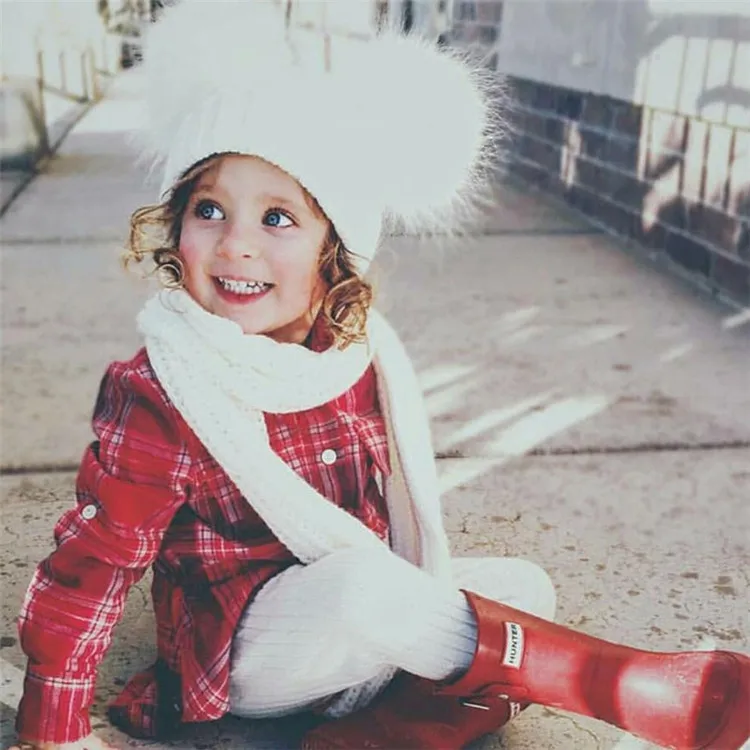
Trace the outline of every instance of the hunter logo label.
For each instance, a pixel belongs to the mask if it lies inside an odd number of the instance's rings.
[[[518,669],[520,668],[523,656],[524,642],[524,635],[522,627],[519,624],[511,622],[505,622],[506,634],[506,641],[504,654],[502,664],[508,666]]]
[[[521,704],[516,702],[509,702],[509,720],[515,718],[521,711]]]

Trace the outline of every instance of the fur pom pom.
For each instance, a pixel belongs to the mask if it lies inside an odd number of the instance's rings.
[[[409,232],[444,232],[459,231],[473,220],[475,211],[482,203],[490,174],[497,163],[503,132],[501,113],[504,93],[497,76],[463,51],[438,48],[433,42],[415,35],[406,36],[394,31],[387,31],[362,48],[355,62],[343,54],[338,62],[347,72],[357,90],[347,102],[347,107],[356,108],[365,121],[360,135],[362,158],[368,161],[366,170],[383,190],[382,202],[387,219]]]
[[[294,70],[294,54],[286,42],[283,16],[274,3],[251,0],[212,2],[205,0],[183,0],[167,10],[161,20],[151,26],[146,36],[144,51],[143,75],[145,79],[146,133],[145,147],[153,156],[166,155],[174,145],[174,139],[186,118],[195,117],[207,101],[227,97],[238,102],[247,97],[258,99],[263,90],[272,86],[271,78],[276,78],[281,86]]]

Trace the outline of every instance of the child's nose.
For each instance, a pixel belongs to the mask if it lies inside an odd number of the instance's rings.
[[[226,232],[222,238],[218,248],[218,255],[230,258],[258,258],[261,254],[261,244],[251,231],[245,230],[239,227],[232,227]]]

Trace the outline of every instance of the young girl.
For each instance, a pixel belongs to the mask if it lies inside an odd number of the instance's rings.
[[[429,431],[415,374],[395,334],[370,305],[372,290],[362,276],[376,248],[383,218],[397,218],[412,227],[450,226],[475,192],[494,137],[490,100],[481,76],[464,58],[388,32],[333,59],[331,70],[312,70],[270,3],[193,3],[185,0],[154,27],[147,50],[152,148],[164,161],[163,203],[134,213],[129,259],[154,261],[166,285],[138,316],[146,346],[129,361],[111,364],[103,379],[92,420],[96,438],[85,453],[77,482],[77,505],[55,527],[57,548],[38,568],[22,608],[19,632],[29,661],[17,726],[22,748],[47,750],[68,743],[87,750],[104,747],[91,733],[89,713],[96,675],[130,588],[152,566],[159,657],[151,669],[134,677],[110,708],[111,721],[136,737],[168,737],[180,724],[236,716],[256,719],[313,710],[322,722],[302,739],[304,748],[459,748],[501,727],[532,702],[602,719],[665,747],[737,749],[749,736],[750,658],[726,652],[656,654],[618,646],[554,625],[555,591],[543,570],[517,559],[451,560],[442,521]]]

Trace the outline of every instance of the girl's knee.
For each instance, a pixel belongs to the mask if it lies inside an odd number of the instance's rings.
[[[529,561],[524,561],[527,567],[525,574],[528,578],[533,595],[530,599],[529,612],[546,620],[552,621],[555,617],[557,596],[555,587],[548,573],[541,567]]]
[[[549,576],[544,569],[532,562],[521,558],[459,558],[454,561],[454,573],[457,585],[461,588],[471,590],[483,596],[503,603],[520,610],[548,620],[554,619],[556,604],[556,594],[554,586]]]
[[[546,620],[554,620],[556,609],[556,601],[557,597],[554,585],[549,575],[542,567],[531,561],[519,558],[509,558],[507,562],[519,585],[517,596],[518,601],[512,606]]]

